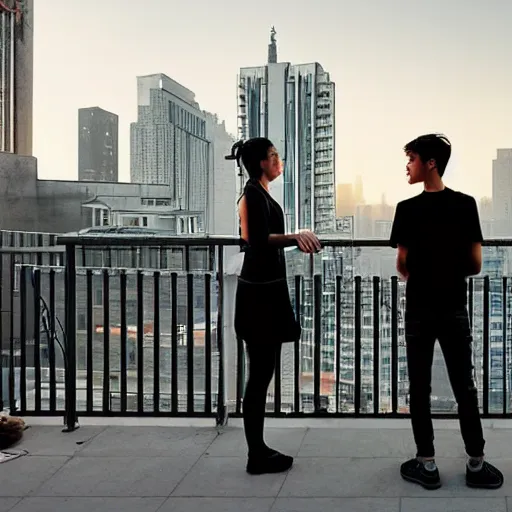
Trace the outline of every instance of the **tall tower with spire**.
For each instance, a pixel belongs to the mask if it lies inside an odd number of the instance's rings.
[[[269,64],[273,63],[277,63],[277,52],[276,31],[274,26],[271,28],[270,43],[268,46],[268,62]]]
[[[335,120],[335,84],[319,63],[293,64],[277,60],[276,27],[271,27],[267,65],[241,68],[238,78],[238,137],[245,140],[254,137],[268,137],[274,144],[284,162],[285,171],[282,178],[272,183],[271,191],[284,210],[288,228],[292,231],[309,228],[317,233],[329,233],[335,230],[335,189],[334,166]]]

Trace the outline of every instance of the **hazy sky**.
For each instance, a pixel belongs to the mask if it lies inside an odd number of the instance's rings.
[[[379,201],[383,193],[393,202],[418,191],[405,185],[405,160],[401,148],[412,137],[428,131],[442,131],[453,141],[454,156],[446,175],[446,184],[479,197],[490,194],[492,161],[498,147],[512,147],[512,30],[512,2],[505,0],[322,0],[315,9],[311,0],[261,0],[250,2],[199,0],[35,0],[34,155],[38,157],[40,178],[77,179],[77,111],[80,107],[99,106],[120,115],[120,180],[129,181],[129,123],[136,120],[136,75],[163,72],[195,92],[202,109],[217,113],[236,135],[236,76],[240,67],[266,64],[270,26],[276,25],[279,60],[295,63],[320,62],[336,83],[336,173],[338,182],[351,182],[358,173],[363,176],[366,200]]]

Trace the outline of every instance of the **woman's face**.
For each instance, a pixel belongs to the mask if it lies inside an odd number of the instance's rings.
[[[261,167],[263,171],[263,174],[267,179],[270,182],[274,180],[282,174],[283,170],[283,166],[278,153],[274,146],[268,149],[267,159],[261,162]]]

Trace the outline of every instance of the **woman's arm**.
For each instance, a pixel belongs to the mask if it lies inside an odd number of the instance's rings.
[[[257,191],[252,191],[248,188],[246,192],[239,202],[239,211],[241,226],[241,236],[244,241],[254,248],[258,248],[266,246],[270,244],[282,247],[297,246],[297,235],[293,234],[270,234],[269,224],[268,210],[263,198],[258,198],[256,194],[262,195]]]
[[[253,187],[247,187],[239,203],[239,210],[241,225],[241,238],[256,250],[271,245],[282,247],[298,246],[301,251],[308,253],[318,252],[321,248],[320,244],[316,236],[310,232],[306,232],[295,234],[276,234],[270,233],[269,216],[268,206],[265,198],[261,192]]]

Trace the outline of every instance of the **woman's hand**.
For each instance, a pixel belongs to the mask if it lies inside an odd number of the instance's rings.
[[[321,249],[321,245],[316,235],[312,231],[305,230],[295,235],[298,247],[302,252],[309,254],[318,253]]]

